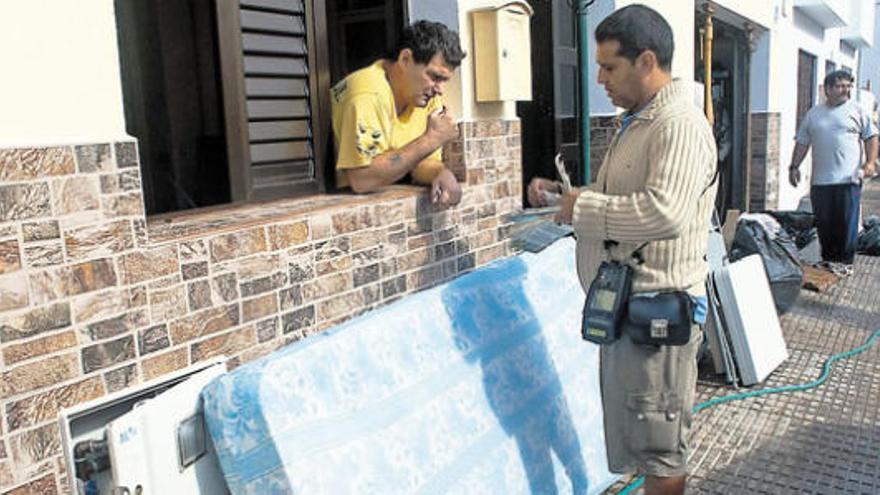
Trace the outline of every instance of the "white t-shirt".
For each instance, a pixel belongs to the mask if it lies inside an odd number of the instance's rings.
[[[814,106],[807,114],[802,122],[795,139],[800,144],[812,147],[812,162],[813,166],[812,185],[821,185],[859,183],[859,169],[863,161],[862,142],[879,133],[869,114],[851,100],[835,107],[830,107],[825,104]]]

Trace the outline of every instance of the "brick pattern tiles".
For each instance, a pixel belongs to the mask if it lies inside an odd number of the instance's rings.
[[[781,114],[777,113],[751,113],[751,157],[750,194],[749,203],[750,211],[772,210],[778,208],[780,161],[780,137],[779,133]]]
[[[521,179],[519,122],[485,121],[461,124],[461,139],[446,148],[446,161],[465,185],[462,205],[451,209],[433,208],[422,188],[401,186],[370,196],[332,195],[240,207],[224,211],[145,219],[135,142],[0,150],[0,494],[65,492],[69,483],[64,473],[59,432],[55,422],[59,409],[91,400],[223,353],[233,367],[360,314],[509,254],[503,215],[520,207]]]
[[[619,127],[619,120],[614,116],[602,116],[600,117],[591,117],[590,122],[590,157],[591,169],[590,167],[591,183],[595,182],[598,172],[613,139]]]

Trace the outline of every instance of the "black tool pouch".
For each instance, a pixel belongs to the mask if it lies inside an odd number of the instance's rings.
[[[601,345],[614,343],[620,336],[620,323],[626,310],[626,302],[631,290],[632,268],[625,264],[614,261],[603,261],[588,291],[582,315],[582,339]]]
[[[693,321],[693,302],[688,293],[681,291],[675,291],[646,295],[633,294],[628,300],[626,316],[623,320],[623,332],[627,333],[634,343],[644,345],[667,346],[679,346],[689,343]]]

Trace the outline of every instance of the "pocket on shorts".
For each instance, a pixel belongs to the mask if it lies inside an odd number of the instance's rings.
[[[680,450],[681,440],[681,413],[680,400],[674,394],[651,392],[637,392],[627,394],[627,415],[630,424],[626,430],[630,448],[637,452],[662,453],[675,453]]]

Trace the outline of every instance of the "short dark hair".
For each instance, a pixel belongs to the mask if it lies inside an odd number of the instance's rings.
[[[466,54],[461,48],[458,34],[441,23],[422,20],[404,28],[393,50],[387,57],[392,60],[397,59],[401,51],[408,48],[412,51],[416,63],[426,64],[437,54],[442,55],[446,65],[452,68],[457,68]]]
[[[639,4],[633,4],[617,10],[603,20],[596,29],[595,36],[597,43],[614,40],[619,43],[618,55],[626,58],[634,63],[637,57],[645,51],[650,50],[655,54],[660,68],[666,72],[670,72],[674,49],[673,32],[666,20],[656,11],[646,6]]]
[[[836,70],[829,73],[825,76],[823,84],[824,84],[825,89],[837,83],[838,81],[845,80],[851,83],[854,82],[854,77],[849,71],[845,70]]]

